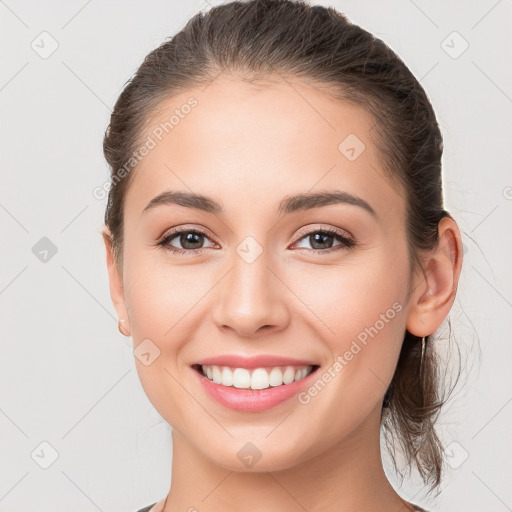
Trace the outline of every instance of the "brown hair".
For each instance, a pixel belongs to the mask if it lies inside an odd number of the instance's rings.
[[[112,171],[112,181],[104,221],[110,231],[116,261],[122,271],[123,221],[123,203],[133,172],[119,181],[118,173],[137,146],[150,116],[162,100],[192,87],[207,84],[223,71],[234,72],[242,79],[253,81],[272,77],[274,73],[296,77],[317,85],[333,96],[354,103],[373,114],[375,142],[381,153],[386,174],[394,179],[407,204],[407,239],[412,270],[419,268],[421,251],[435,248],[438,242],[438,222],[449,213],[443,209],[441,174],[442,138],[433,109],[422,87],[403,62],[384,42],[351,22],[333,8],[309,5],[303,1],[281,0],[251,0],[227,3],[195,15],[179,33],[148,54],[117,100],[104,139],[104,153]],[[397,440],[410,467],[416,466],[425,483],[430,483],[430,490],[439,485],[442,471],[442,445],[436,433],[434,425],[445,399],[441,396],[437,357],[428,338],[422,361],[421,339],[406,332],[395,374],[383,400],[382,426],[396,467],[394,451]]]

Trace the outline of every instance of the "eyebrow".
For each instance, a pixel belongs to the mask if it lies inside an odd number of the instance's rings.
[[[377,218],[377,214],[370,204],[361,198],[345,191],[333,190],[310,193],[302,193],[290,196],[286,196],[279,205],[278,211],[279,215],[288,214],[334,204],[347,204],[359,207],[365,210],[373,216]],[[209,197],[199,194],[187,192],[168,190],[154,197],[143,210],[142,214],[160,205],[165,205],[174,204],[215,214],[222,214],[224,210],[221,204]]]

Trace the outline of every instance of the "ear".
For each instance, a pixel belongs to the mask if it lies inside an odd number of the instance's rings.
[[[119,331],[126,336],[130,336],[131,332],[126,305],[123,284],[122,274],[115,260],[112,242],[112,236],[109,230],[105,227],[102,232],[106,250],[106,257],[109,280],[110,295],[118,317],[119,319]]]
[[[461,235],[456,222],[450,217],[444,217],[439,223],[438,229],[439,233],[439,242],[437,247],[422,258],[422,271],[415,281],[410,301],[410,307],[407,319],[406,328],[411,334],[421,337],[432,334],[437,330],[448,315],[454,301],[462,265],[463,252]]]

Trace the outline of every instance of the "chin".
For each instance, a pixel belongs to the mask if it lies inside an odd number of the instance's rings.
[[[286,470],[305,462],[309,457],[305,452],[297,450],[299,445],[303,448],[300,443],[292,442],[289,445],[274,441],[264,440],[260,442],[256,441],[242,441],[232,440],[229,444],[225,444],[214,448],[208,453],[203,451],[204,456],[216,465],[230,471],[245,473],[273,472]]]

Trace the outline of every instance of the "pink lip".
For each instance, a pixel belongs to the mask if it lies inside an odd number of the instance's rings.
[[[261,390],[243,389],[225,386],[217,384],[210,380],[199,371],[193,370],[207,394],[226,407],[242,412],[260,412],[274,407],[288,399],[296,395],[304,388],[311,385],[312,379],[315,378],[316,371],[312,372],[304,378],[286,385],[271,387]]]
[[[314,361],[302,360],[292,358],[269,355],[260,355],[251,357],[247,357],[231,354],[227,355],[221,355],[204,359],[194,364],[207,365],[228,366],[234,368],[244,368],[248,369],[264,367],[283,366],[297,366],[318,365],[318,363]]]

